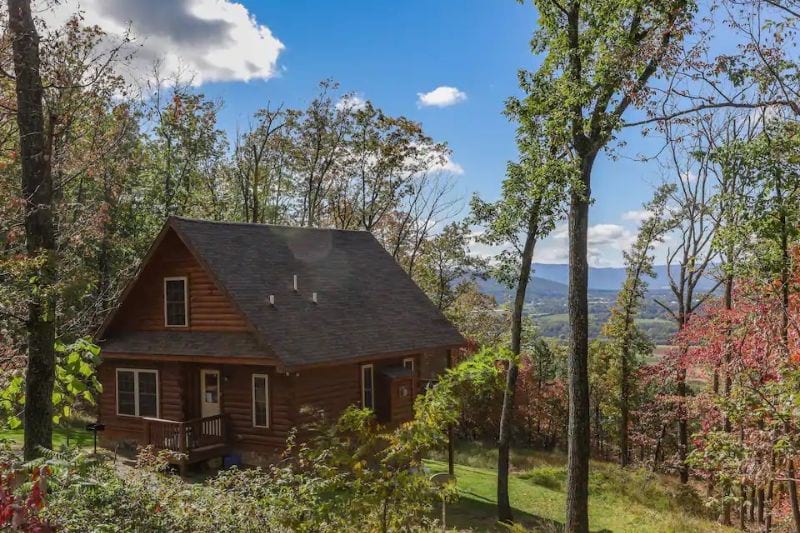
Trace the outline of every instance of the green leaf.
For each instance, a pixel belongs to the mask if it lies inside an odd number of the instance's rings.
[[[88,363],[82,362],[80,365],[78,372],[85,377],[89,377],[93,375],[94,373],[94,368],[90,365]]]

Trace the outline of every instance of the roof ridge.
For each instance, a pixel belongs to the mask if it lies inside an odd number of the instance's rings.
[[[306,231],[337,232],[367,234],[372,235],[368,230],[360,229],[321,228],[317,227],[295,226],[280,224],[257,223],[251,222],[229,221],[224,221],[201,219],[172,215],[168,218],[172,219],[194,223],[217,225],[224,225],[247,226],[273,228],[289,229],[293,230]]]

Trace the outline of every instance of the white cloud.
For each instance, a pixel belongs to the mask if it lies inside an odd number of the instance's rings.
[[[85,25],[99,25],[108,35],[109,40],[118,40],[130,27],[135,41],[130,49],[135,54],[129,65],[131,79],[149,77],[155,62],[160,61],[162,75],[173,75],[182,69],[190,72],[196,85],[211,82],[268,79],[278,74],[277,60],[284,47],[267,26],[258,22],[243,4],[230,0],[67,0],[57,4],[54,10],[43,15],[49,26],[59,26],[78,10],[83,12]]]
[[[443,163],[439,163],[428,169],[433,172],[442,172],[449,173],[455,175],[463,175],[465,171],[463,167],[458,163],[452,160],[449,154],[446,159]]]
[[[617,266],[622,265],[622,252],[630,247],[635,239],[635,233],[620,225],[614,224],[599,224],[588,227],[588,246],[589,264],[594,267]],[[535,261],[542,263],[564,264],[568,262],[568,227],[565,222],[556,227],[550,235],[540,243],[535,253]]]
[[[356,94],[348,94],[339,99],[335,106],[337,110],[346,110],[344,109],[359,110],[363,109],[366,105],[366,100],[362,97]]]
[[[624,212],[621,216],[621,220],[637,223],[641,223],[645,220],[652,216],[651,212],[647,210],[631,210]]]
[[[440,86],[435,89],[426,93],[417,93],[418,99],[418,105],[422,107],[432,106],[437,107],[445,107],[454,105],[463,102],[467,99],[466,93],[454,87],[444,86]]]

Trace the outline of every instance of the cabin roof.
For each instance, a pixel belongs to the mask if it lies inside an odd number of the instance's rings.
[[[341,362],[385,354],[407,353],[437,348],[462,346],[465,340],[373,236],[365,231],[300,228],[259,224],[216,222],[170,217],[167,222],[198,260],[208,271],[254,329],[255,340],[264,345],[288,368]],[[197,342],[198,336],[167,333],[159,342],[172,352],[189,349],[178,346],[166,347],[166,343]],[[244,351],[252,349],[240,338]],[[297,291],[294,290],[294,276],[297,276]]]
[[[112,336],[103,343],[103,350],[110,352],[132,354],[205,356],[241,357],[262,357],[266,354],[264,348],[252,333],[243,332],[185,331],[172,331],[134,331],[120,332]]]

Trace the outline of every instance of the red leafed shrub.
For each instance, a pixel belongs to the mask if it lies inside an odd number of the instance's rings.
[[[10,464],[0,464],[0,531],[10,527],[15,530],[36,533],[44,533],[52,531],[51,527],[39,519],[38,514],[43,507],[45,502],[44,498],[45,494],[46,480],[49,470],[45,467],[35,467],[27,475],[30,479],[24,479],[26,472],[12,469]],[[23,496],[17,493],[17,489],[24,484],[30,487]]]

